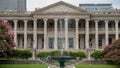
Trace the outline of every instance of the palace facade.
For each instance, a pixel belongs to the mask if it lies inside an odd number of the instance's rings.
[[[37,52],[42,51],[51,51],[61,49],[60,40],[63,40],[64,42],[64,50],[71,51],[82,51],[86,52],[88,59],[90,59],[90,55],[93,51],[98,50],[103,50],[106,45],[110,44],[115,40],[119,38],[120,34],[120,11],[118,10],[107,11],[103,13],[104,12],[97,12],[99,11],[94,12],[90,12],[80,8],[64,2],[62,1],[55,3],[50,5],[43,8],[37,9],[34,11],[30,13],[26,12],[22,13],[14,12],[0,12],[0,18],[1,20],[4,19],[8,21],[13,28],[12,31],[14,34],[14,40],[16,44],[16,48],[21,49],[29,49],[34,48]],[[60,32],[60,21],[62,21],[62,30],[63,34],[61,37]]]

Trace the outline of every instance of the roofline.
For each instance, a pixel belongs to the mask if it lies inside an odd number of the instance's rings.
[[[89,4],[79,4],[79,6],[89,6],[87,5],[92,6],[96,6],[107,5],[111,6],[113,4],[109,3],[105,3],[95,4],[90,3],[92,4],[87,3]]]

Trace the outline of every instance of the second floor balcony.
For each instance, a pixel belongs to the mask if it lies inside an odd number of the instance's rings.
[[[114,28],[108,28],[108,33],[111,34],[115,34],[116,33],[116,29]],[[98,28],[98,33],[101,34],[105,34],[106,31],[105,28]],[[79,35],[80,34],[85,34],[85,28],[78,28]],[[45,34],[44,33],[44,28],[37,28],[37,33]],[[17,33],[24,33],[24,28],[17,28]],[[89,33],[91,34],[95,34],[95,28],[89,28]],[[71,32],[75,33],[76,29],[74,28],[68,28],[68,32],[73,33]],[[34,31],[34,29],[32,28],[27,28],[27,33],[33,33]],[[47,28],[47,32],[54,32],[54,28]],[[118,30],[120,34],[120,27]],[[12,32],[14,32],[14,29],[12,29]],[[58,31],[60,31],[59,28]],[[62,30],[65,31],[65,29]]]

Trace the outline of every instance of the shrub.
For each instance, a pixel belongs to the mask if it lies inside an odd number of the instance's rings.
[[[24,59],[29,59],[27,58],[32,57],[32,52],[29,50],[21,50],[20,54],[21,52],[20,57]]]
[[[37,57],[41,58],[45,58],[49,56],[49,53],[47,52],[39,52],[37,55]]]
[[[75,52],[69,52],[69,55],[74,57],[78,57],[77,56]]]
[[[52,51],[51,53],[50,51],[50,56],[58,56],[62,53],[59,51]]]
[[[12,58],[21,59],[27,59],[32,56],[32,52],[29,50],[24,50],[12,49],[12,51],[6,53],[8,53],[8,58]]]
[[[96,60],[104,58],[103,57],[103,53],[100,51],[94,51],[91,55],[91,57],[95,59]]]
[[[84,52],[80,51],[75,53],[76,55],[76,57],[85,58],[86,58],[86,54]]]

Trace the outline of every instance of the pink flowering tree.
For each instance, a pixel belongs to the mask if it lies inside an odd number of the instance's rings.
[[[120,63],[120,39],[117,40],[111,45],[106,46],[104,49],[104,58],[107,60],[111,60],[116,63]]]
[[[1,21],[0,19],[0,53],[5,57],[7,57],[7,53],[6,52],[12,49],[15,45],[13,38],[13,34],[9,31],[11,31],[11,26],[9,25],[10,24],[4,21]]]

